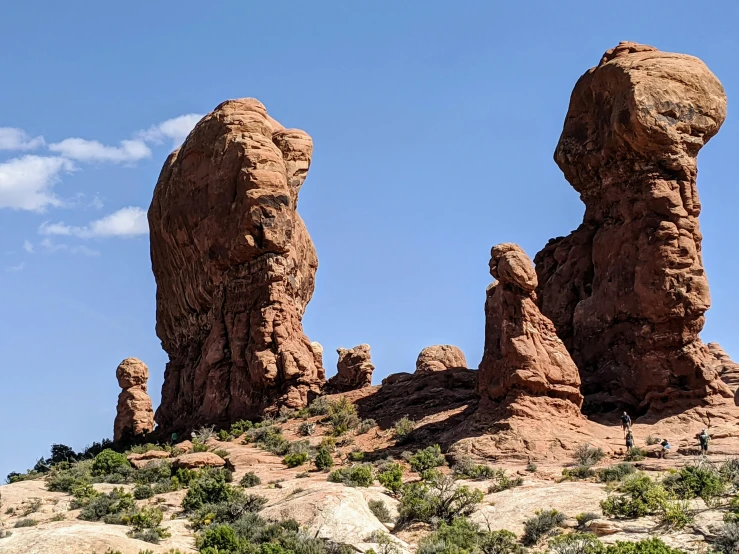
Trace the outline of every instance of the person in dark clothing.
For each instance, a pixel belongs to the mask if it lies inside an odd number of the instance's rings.
[[[704,428],[698,436],[699,440],[701,449],[701,454],[705,456],[707,453],[708,448],[708,444],[710,437]]]
[[[630,429],[629,429],[626,435],[626,442],[627,452],[631,450],[634,446],[634,442],[633,435]]]
[[[631,419],[629,415],[624,411],[622,417],[621,415],[622,426],[622,430],[625,432],[631,429]]]

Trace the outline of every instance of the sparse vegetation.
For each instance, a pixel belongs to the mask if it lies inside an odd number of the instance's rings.
[[[239,483],[242,487],[246,488],[250,488],[261,484],[261,479],[253,472],[247,472],[242,478]]]
[[[581,444],[576,449],[573,456],[578,465],[590,467],[596,464],[605,457],[605,453],[601,447],[592,447],[588,444]]]
[[[479,526],[465,518],[457,518],[449,524],[442,522],[436,530],[420,541],[417,554],[464,554],[468,553],[483,554],[522,554],[526,550],[517,543],[515,535],[508,530],[492,531],[483,531]]]
[[[584,465],[579,465],[572,468],[564,468],[562,471],[562,475],[565,479],[570,480],[578,480],[590,478],[595,476],[595,472],[590,466]]]
[[[301,436],[311,436],[315,433],[316,425],[315,423],[304,422],[299,425],[298,432]]]
[[[38,521],[34,519],[29,518],[25,518],[18,521],[14,524],[14,528],[21,528],[30,527],[38,525]]]
[[[107,494],[97,494],[87,498],[80,513],[79,518],[86,521],[98,521],[102,520],[106,523],[117,524],[127,524],[130,516],[133,512],[135,508],[135,504],[133,495],[124,491],[123,488],[115,488]]]
[[[245,442],[253,443],[264,449],[277,455],[283,456],[288,453],[290,446],[290,442],[283,436],[279,426],[273,425],[267,425],[263,426],[255,426],[246,432]]]
[[[534,462],[530,461],[527,463],[526,470],[527,472],[532,473],[536,472],[538,468],[538,467]]]
[[[655,445],[660,443],[660,439],[651,435],[650,435],[646,438],[645,442],[647,446]]]
[[[504,469],[496,469],[492,478],[492,482],[488,489],[488,493],[496,493],[523,485],[523,478],[520,477],[510,478]]]
[[[415,428],[415,423],[407,417],[404,417],[397,421],[396,421],[393,427],[393,436],[397,444],[404,444],[410,441],[411,436]]]
[[[561,526],[565,520],[565,514],[553,509],[551,510],[541,510],[536,512],[534,517],[527,519],[524,523],[524,528],[523,543],[528,546],[533,546],[554,529]]]
[[[428,470],[445,465],[445,459],[441,452],[439,445],[433,445],[421,450],[417,450],[408,460],[412,470],[418,473],[422,474]]]
[[[576,518],[579,527],[584,527],[586,523],[600,518],[601,516],[599,514],[592,512],[585,512],[577,515]]]
[[[699,496],[707,505],[713,505],[725,492],[726,486],[719,471],[709,464],[700,464],[698,465],[686,465],[677,472],[666,476],[663,480],[664,487],[680,499],[691,499]]]
[[[368,506],[371,512],[383,523],[392,521],[391,514],[384,501],[380,500],[371,500],[368,502]]]
[[[643,460],[646,456],[646,451],[638,447],[633,447],[628,450],[624,458],[625,461],[630,462],[639,461]]]
[[[144,484],[137,484],[133,491],[133,495],[136,500],[142,500],[150,498],[154,496],[154,492],[151,486]]]
[[[312,416],[328,415],[331,405],[331,403],[328,397],[321,396],[316,398],[308,407],[308,413]]]
[[[355,428],[359,425],[359,419],[357,415],[356,407],[346,397],[342,397],[338,400],[330,403],[328,413],[328,420],[332,428],[332,433],[336,436],[342,435]]]
[[[373,467],[369,464],[358,464],[350,467],[337,469],[329,474],[328,480],[332,482],[342,483],[348,486],[359,487],[369,487],[372,483],[374,479],[373,474]]]
[[[360,462],[364,460],[365,456],[365,452],[360,449],[356,448],[350,452],[349,456],[349,460],[353,462]]]
[[[304,464],[308,461],[308,454],[305,452],[297,452],[295,453],[289,453],[284,457],[283,462],[287,467],[292,468],[297,467]]]
[[[163,512],[157,507],[144,506],[133,514],[130,519],[130,524],[132,528],[128,535],[132,538],[156,544],[158,544],[161,539],[169,537],[171,534],[160,526],[163,518]]]
[[[604,547],[594,534],[574,532],[574,533],[563,534],[556,536],[549,541],[547,550],[548,554],[604,554]]]
[[[476,464],[470,457],[464,457],[457,461],[452,468],[454,473],[457,478],[461,478],[481,480],[492,478],[495,473],[495,469],[489,465],[481,464]]]
[[[452,476],[436,475],[433,480],[409,483],[403,486],[401,490],[399,508],[399,524],[407,524],[415,521],[429,523],[437,519],[450,523],[457,517],[467,517],[472,513],[476,505],[485,497],[481,491],[464,486],[457,486]]]
[[[314,463],[317,469],[321,471],[325,471],[330,469],[334,464],[332,456],[328,448],[322,446],[318,448],[315,456]]]
[[[611,495],[600,503],[603,514],[611,516],[625,518],[635,518],[657,514],[663,511],[666,503],[670,498],[668,491],[663,486],[646,475],[637,473],[624,480],[617,490],[622,494],[618,495]]]
[[[724,524],[715,535],[713,545],[714,549],[722,554],[736,554],[739,550],[739,523],[731,521]]]
[[[404,472],[401,464],[394,462],[386,462],[379,467],[377,477],[378,481],[393,494],[397,494],[401,489],[403,485],[402,477]]]
[[[620,463],[598,470],[597,475],[599,481],[607,483],[621,481],[627,476],[632,474],[636,471],[633,465],[626,463]]]
[[[376,420],[369,418],[371,419],[365,419],[360,422],[357,428],[357,434],[366,434],[372,429],[377,426]]]

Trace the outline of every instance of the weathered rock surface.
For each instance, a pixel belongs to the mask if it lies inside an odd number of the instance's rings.
[[[225,460],[213,452],[196,452],[178,456],[172,461],[172,465],[174,468],[197,469],[205,467],[222,467],[226,465]]]
[[[120,363],[116,371],[117,380],[122,390],[118,397],[117,412],[114,424],[114,441],[129,439],[151,432],[154,428],[154,413],[151,400],[147,392],[147,383],[149,375],[147,366],[140,360],[136,358],[127,358]]]
[[[441,371],[452,368],[467,368],[467,363],[463,352],[457,347],[453,345],[434,345],[424,348],[420,353],[416,362],[416,373],[420,373],[437,371]]]
[[[736,394],[739,387],[739,364],[733,361],[718,343],[708,343],[707,346],[715,360],[715,369],[718,373],[722,381],[729,386],[732,391]]]
[[[223,424],[233,420],[258,416],[266,409],[281,406],[299,408],[308,404],[310,394],[317,394],[326,379],[322,367],[318,367],[310,341],[303,332],[301,319],[312,294],[318,261],[312,241],[296,209],[299,192],[311,163],[312,139],[303,131],[284,128],[267,114],[265,107],[254,98],[225,101],[197,124],[183,145],[169,156],[161,172],[148,213],[152,264],[157,286],[157,333],[169,357],[156,421],[166,431],[186,429],[205,423]]]
[[[556,333],[551,321],[541,314],[535,302],[537,279],[532,262],[520,247],[509,242],[492,247],[489,273],[498,280],[488,288],[485,308],[486,322],[484,355],[479,368],[477,388],[484,410],[489,403],[509,405],[529,397],[545,398],[545,402],[578,416],[582,398],[579,391],[580,382],[577,368]],[[509,408],[514,413],[520,410]]]
[[[684,410],[692,405],[723,401],[731,392],[719,379],[710,351],[698,338],[711,298],[701,256],[701,235],[697,219],[701,208],[696,187],[697,153],[718,131],[726,116],[726,98],[721,83],[699,59],[691,56],[661,52],[652,47],[633,43],[622,43],[604,55],[598,66],[587,71],[575,85],[561,136],[553,157],[572,186],[579,192],[586,208],[582,225],[568,236],[551,240],[535,258],[539,285],[537,292],[542,313],[551,319],[580,370],[587,411],[609,411],[619,406],[639,411]]]
[[[372,374],[375,368],[371,361],[370,348],[370,344],[362,344],[350,349],[338,348],[337,352],[339,356],[337,364],[337,374],[328,380],[329,388],[334,391],[339,392],[345,392],[371,386]]]
[[[165,451],[150,450],[144,453],[138,454],[128,454],[127,459],[135,469],[139,469],[144,467],[154,460],[170,458],[170,453]]]

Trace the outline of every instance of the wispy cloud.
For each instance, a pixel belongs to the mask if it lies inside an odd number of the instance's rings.
[[[45,251],[49,253],[54,253],[63,251],[73,254],[80,254],[88,256],[96,256],[100,255],[100,252],[89,248],[83,245],[73,246],[61,243],[55,243],[50,239],[47,238],[42,240],[40,244]]]
[[[119,146],[108,146],[94,140],[87,140],[79,138],[67,138],[60,142],[49,145],[48,149],[70,159],[85,162],[107,162],[118,163],[133,162],[150,157],[152,153],[148,146],[141,140],[122,140]]]
[[[28,240],[25,240],[23,245],[23,249],[28,253],[32,254],[35,252],[33,244]]]
[[[144,131],[140,131],[136,136],[145,141],[160,144],[167,140],[171,141],[174,148],[178,147],[184,140],[200,119],[202,119],[203,115],[191,113],[170,119],[153,126]]]
[[[10,127],[0,127],[0,150],[32,150],[45,145],[45,141],[43,137],[39,136],[31,138],[24,130]]]
[[[43,235],[72,236],[83,238],[121,237],[125,238],[132,237],[148,233],[148,225],[146,211],[138,207],[125,207],[100,219],[91,222],[85,226],[71,226],[62,222],[54,223],[44,222],[39,229],[39,233]]]
[[[21,262],[20,264],[14,266],[6,267],[5,270],[7,272],[17,272],[22,271],[25,267],[25,262]]]
[[[50,206],[61,206],[63,202],[54,195],[52,189],[62,172],[68,172],[74,170],[74,165],[70,160],[60,157],[46,157],[31,155],[9,160],[0,164],[0,208],[8,208],[33,211],[43,211]]]

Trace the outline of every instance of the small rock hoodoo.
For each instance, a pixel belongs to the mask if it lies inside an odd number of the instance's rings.
[[[442,371],[453,368],[467,368],[467,363],[463,352],[457,347],[453,345],[434,345],[425,348],[420,352],[416,362],[416,373],[423,373],[437,371]]]
[[[328,380],[328,384],[330,389],[337,392],[345,392],[359,389],[371,386],[372,374],[375,368],[371,361],[370,348],[370,344],[362,344],[350,349],[338,348],[337,352],[339,356],[337,364],[337,374]]]
[[[116,371],[117,380],[122,390],[118,397],[117,410],[114,426],[114,442],[136,437],[151,432],[154,428],[154,413],[151,400],[147,392],[147,385],[149,374],[147,366],[140,360],[136,358],[127,358],[120,363]]]
[[[168,157],[161,172],[148,213],[152,266],[157,286],[157,333],[169,357],[162,390],[162,401],[156,415],[158,425],[168,431],[195,427],[203,423],[220,424],[242,418],[253,418],[279,406],[303,408],[325,383],[325,374],[302,327],[302,315],[313,293],[318,262],[313,243],[296,209],[299,191],[308,173],[313,147],[311,137],[299,129],[286,129],[267,114],[265,107],[255,99],[248,98],[224,102],[197,124],[182,146]]]
[[[488,287],[485,308],[486,321],[484,354],[479,368],[477,388],[484,411],[499,405],[506,407],[516,404],[530,404],[531,399],[540,405],[579,415],[582,398],[579,391],[580,381],[578,370],[558,336],[551,321],[540,312],[536,304],[535,289],[538,283],[532,262],[520,247],[510,242],[492,247],[489,273],[498,281]],[[511,408],[514,412],[523,408]],[[542,414],[534,414],[535,419]]]
[[[701,60],[691,56],[662,52],[649,46],[625,42],[606,52],[597,67],[589,69],[575,85],[554,159],[586,205],[583,223],[567,237],[554,238],[535,256],[540,310],[551,319],[580,371],[586,412],[626,408],[639,412],[681,411],[692,406],[722,402],[733,395],[719,379],[712,355],[698,337],[711,301],[701,254],[701,236],[698,219],[701,209],[696,184],[698,152],[719,130],[726,116],[726,97],[722,85]]]

